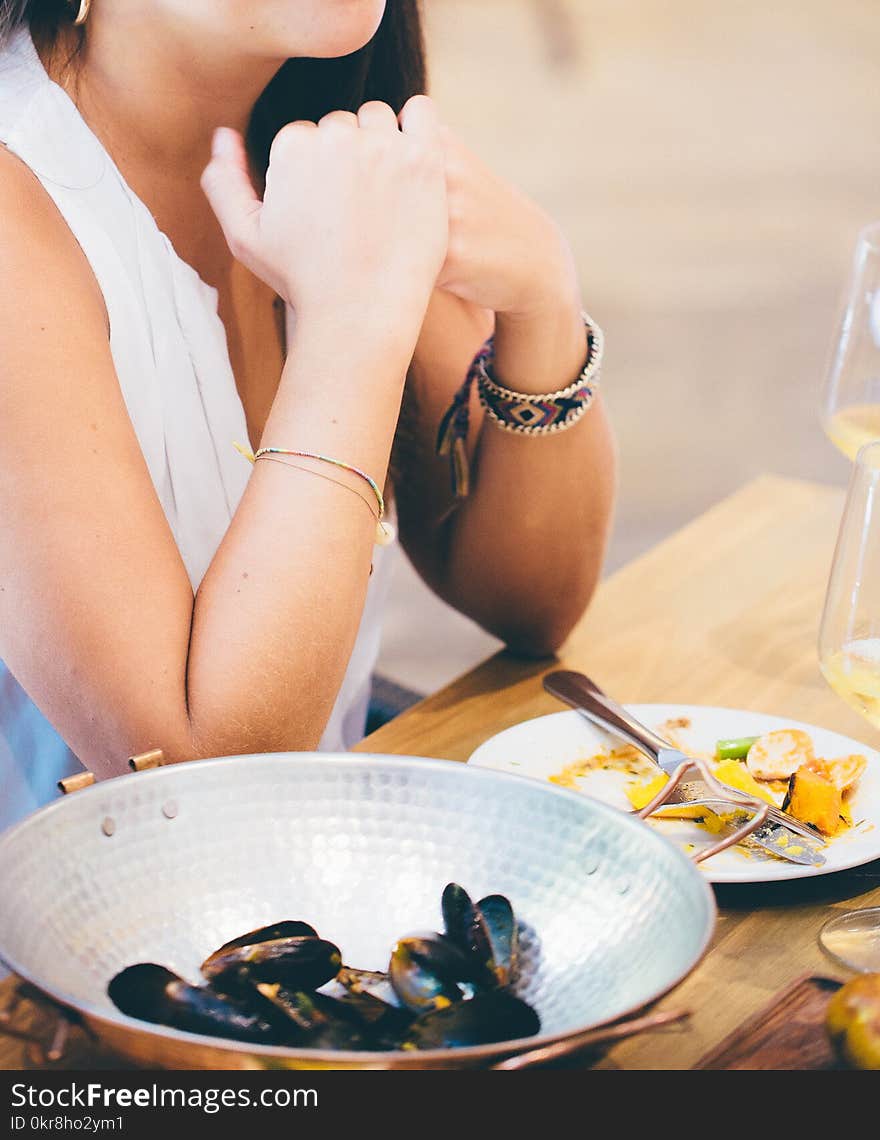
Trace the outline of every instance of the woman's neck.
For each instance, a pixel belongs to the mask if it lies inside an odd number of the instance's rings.
[[[196,265],[207,279],[216,278],[227,260],[224,242],[199,187],[199,177],[208,160],[213,129],[223,124],[245,131],[256,100],[284,60],[273,60],[247,53],[246,46],[215,40],[200,26],[198,43],[193,29],[163,20],[161,14],[125,1],[93,6],[82,50],[76,52],[76,31],[65,29],[44,59],[49,74],[66,90],[137,194],[144,200],[185,259]]]
[[[223,124],[244,131],[258,97],[284,60],[271,60],[247,53],[246,46],[212,39],[200,26],[198,42],[194,42],[193,29],[164,21],[161,15],[126,3],[94,7],[82,50],[74,55],[71,67],[61,65],[71,54],[76,32],[64,32],[47,65],[52,75],[71,94],[88,123],[110,144],[111,151],[125,153],[130,159],[200,170],[207,161],[213,128]]]

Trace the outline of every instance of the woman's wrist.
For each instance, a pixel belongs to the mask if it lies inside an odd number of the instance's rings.
[[[538,219],[530,229],[527,245],[531,252],[528,258],[519,261],[520,279],[514,289],[505,290],[509,295],[509,303],[495,313],[511,321],[534,321],[540,319],[573,301],[577,307],[579,289],[576,265],[571,249],[557,224],[541,211],[537,211]]]
[[[333,373],[333,390],[338,393],[350,385],[360,386],[374,381],[386,386],[398,380],[402,387],[421,324],[421,314],[377,303],[367,296],[349,302],[329,301],[322,306],[295,308],[295,334],[290,348],[291,356],[323,361],[321,370]]]
[[[536,303],[527,311],[497,313],[494,338],[494,373],[498,383],[515,391],[532,394],[552,392],[566,387],[572,383],[584,367],[587,354],[587,340],[579,294],[574,289],[554,294],[548,292],[540,304]]]

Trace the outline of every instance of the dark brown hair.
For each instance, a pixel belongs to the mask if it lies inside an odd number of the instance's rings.
[[[284,64],[262,94],[254,110],[250,131],[250,144],[254,156],[265,165],[272,139],[282,126],[295,119],[318,119],[329,111],[339,109],[354,110],[367,100],[380,99],[399,111],[410,95],[426,91],[426,75],[424,49],[418,0],[387,0],[386,10],[377,33],[365,47],[347,56],[335,59],[291,59]],[[60,26],[71,21],[74,10],[69,0],[0,0],[0,41],[21,23],[28,22],[36,37],[50,44]]]

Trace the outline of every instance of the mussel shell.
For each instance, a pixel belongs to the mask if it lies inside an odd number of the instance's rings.
[[[474,921],[474,905],[467,891],[457,883],[451,882],[444,888],[441,899],[441,908],[446,936],[463,949],[469,950],[471,942],[471,928]]]
[[[323,1023],[326,1019],[317,1008],[314,1000],[317,995],[288,989],[278,984],[258,983],[255,987],[256,993],[271,1006],[275,1014],[292,1023],[302,1030],[308,1031]]]
[[[288,990],[281,986],[261,984],[256,988],[260,995],[274,1007],[275,1011],[287,1017],[295,1032],[297,1046],[320,1049],[338,1049],[359,1051],[376,1048],[374,1026],[364,1020],[351,1008],[334,998],[323,994]]]
[[[108,996],[125,1015],[148,1021],[160,1021],[159,1015],[165,1013],[166,988],[169,984],[180,980],[178,975],[165,967],[154,963],[138,963],[122,970],[113,977],[107,987]]]
[[[498,989],[477,994],[469,1000],[428,1013],[416,1019],[409,1028],[402,1043],[402,1048],[419,1050],[475,1046],[532,1036],[540,1031],[540,1020],[536,1012],[524,1001],[506,990]]]
[[[413,1012],[403,1007],[393,1005],[369,993],[348,992],[334,998],[319,994],[324,1000],[334,1001],[336,1010],[341,1018],[347,1018],[368,1028],[377,1048],[394,1048],[414,1018]]]
[[[496,983],[496,974],[492,943],[483,915],[464,888],[453,882],[445,887],[440,901],[446,936],[459,947],[472,956],[477,964],[476,971],[480,985],[491,986]]]
[[[308,991],[319,987],[335,977],[341,965],[341,955],[337,946],[327,940],[307,937],[289,937],[240,946],[216,953],[203,964],[202,971],[214,988],[223,993],[237,994],[250,985],[261,982],[282,985],[290,989]]]
[[[481,898],[475,907],[483,917],[483,923],[489,939],[491,950],[492,966],[498,985],[503,987],[514,981],[517,975],[518,959],[518,933],[516,921],[510,902],[505,895],[495,894]]]
[[[305,922],[297,920],[284,920],[277,923],[262,927],[237,937],[225,943],[212,953],[202,965],[202,969],[216,956],[230,950],[244,946],[291,937],[318,937],[317,933],[311,925]]]
[[[271,1044],[278,1042],[278,1035],[268,1021],[236,1002],[220,995],[207,988],[193,985],[166,968],[153,963],[141,963],[126,968],[113,978],[107,988],[112,1002],[126,1015],[193,1033],[230,1038],[241,1041]]]
[[[393,949],[389,965],[389,978],[396,994],[407,1007],[418,1013],[440,1008],[461,1000],[464,995],[462,986],[475,986],[482,975],[478,964],[457,945],[441,934],[429,933],[400,939]]]

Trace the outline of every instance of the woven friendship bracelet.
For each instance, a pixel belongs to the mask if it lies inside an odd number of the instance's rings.
[[[584,367],[575,381],[566,388],[547,394],[518,393],[497,383],[492,373],[494,358],[494,338],[489,338],[475,358],[441,423],[436,448],[438,455],[449,455],[453,493],[458,500],[468,496],[470,480],[466,446],[472,387],[476,383],[480,402],[492,422],[501,429],[523,435],[544,435],[565,430],[575,424],[587,411],[595,398],[604,351],[604,334],[585,312],[583,318],[587,333],[587,355]]]

